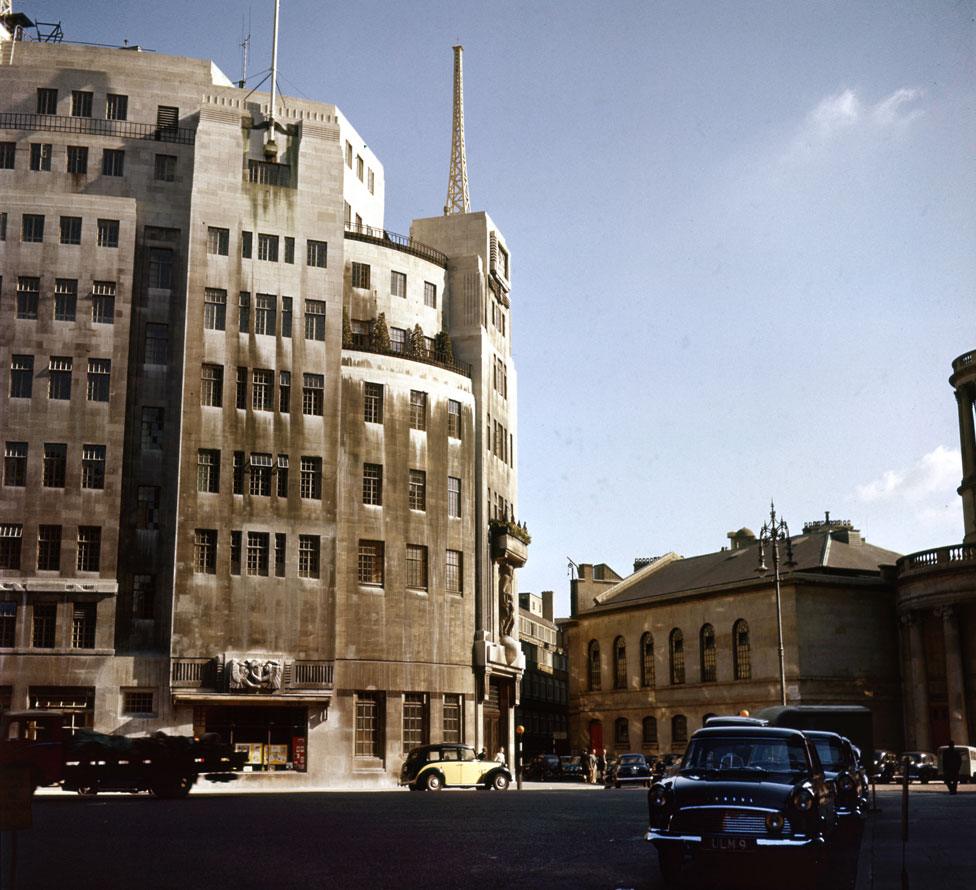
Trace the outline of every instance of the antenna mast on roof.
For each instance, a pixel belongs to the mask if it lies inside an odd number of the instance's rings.
[[[242,41],[240,45],[242,50],[242,61],[241,78],[238,83],[239,88],[243,89],[246,85],[249,52],[249,48],[251,39],[250,16],[250,10],[249,8],[247,26],[247,33],[245,37],[244,32],[244,23],[242,15]]]
[[[462,45],[454,45],[454,83],[451,161],[447,199],[444,209],[444,215],[467,213],[470,209],[464,137],[463,110]]]
[[[277,59],[280,0],[275,0],[272,56],[271,79],[271,89],[270,106],[268,118],[268,139],[264,148],[265,155],[270,158],[277,156],[277,146],[275,140],[277,92]]]

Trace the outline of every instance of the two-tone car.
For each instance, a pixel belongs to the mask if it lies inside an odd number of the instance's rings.
[[[432,744],[411,749],[401,769],[399,784],[414,790],[438,791],[444,788],[474,788],[503,791],[507,789],[513,779],[506,764],[491,760],[479,760],[472,747],[455,744]]]
[[[866,772],[861,763],[860,754],[848,739],[832,732],[804,730],[804,734],[813,742],[828,781],[834,782],[836,793],[836,813],[841,823],[852,823],[865,819],[869,808],[869,785]]]
[[[734,861],[760,868],[775,860],[789,859],[795,866],[796,881],[815,880],[836,821],[834,784],[827,780],[813,743],[799,730],[758,726],[723,726],[698,730],[693,736],[676,773],[654,783],[648,793],[649,826],[645,838],[656,846],[662,875],[668,884],[680,881],[685,869],[693,863],[726,866]]]

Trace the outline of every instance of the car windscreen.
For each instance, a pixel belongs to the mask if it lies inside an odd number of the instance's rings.
[[[836,772],[846,769],[848,765],[848,758],[842,742],[838,739],[830,738],[814,738],[813,741],[824,770],[832,772]]]
[[[619,758],[621,764],[634,765],[645,765],[645,761],[642,755],[623,755]]]
[[[680,769],[682,775],[724,775],[737,778],[794,778],[811,772],[803,740],[799,738],[702,736],[692,739]]]

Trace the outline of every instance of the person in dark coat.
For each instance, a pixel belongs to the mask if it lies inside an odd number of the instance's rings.
[[[956,794],[961,766],[961,751],[955,746],[954,741],[950,739],[948,743],[948,747],[943,751],[943,777],[950,794]]]

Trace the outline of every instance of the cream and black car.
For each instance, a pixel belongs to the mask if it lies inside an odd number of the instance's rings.
[[[446,787],[474,788],[505,791],[513,779],[505,763],[477,759],[474,751],[470,746],[451,744],[434,744],[411,749],[401,769],[399,784],[408,786],[412,790],[438,791]]]

